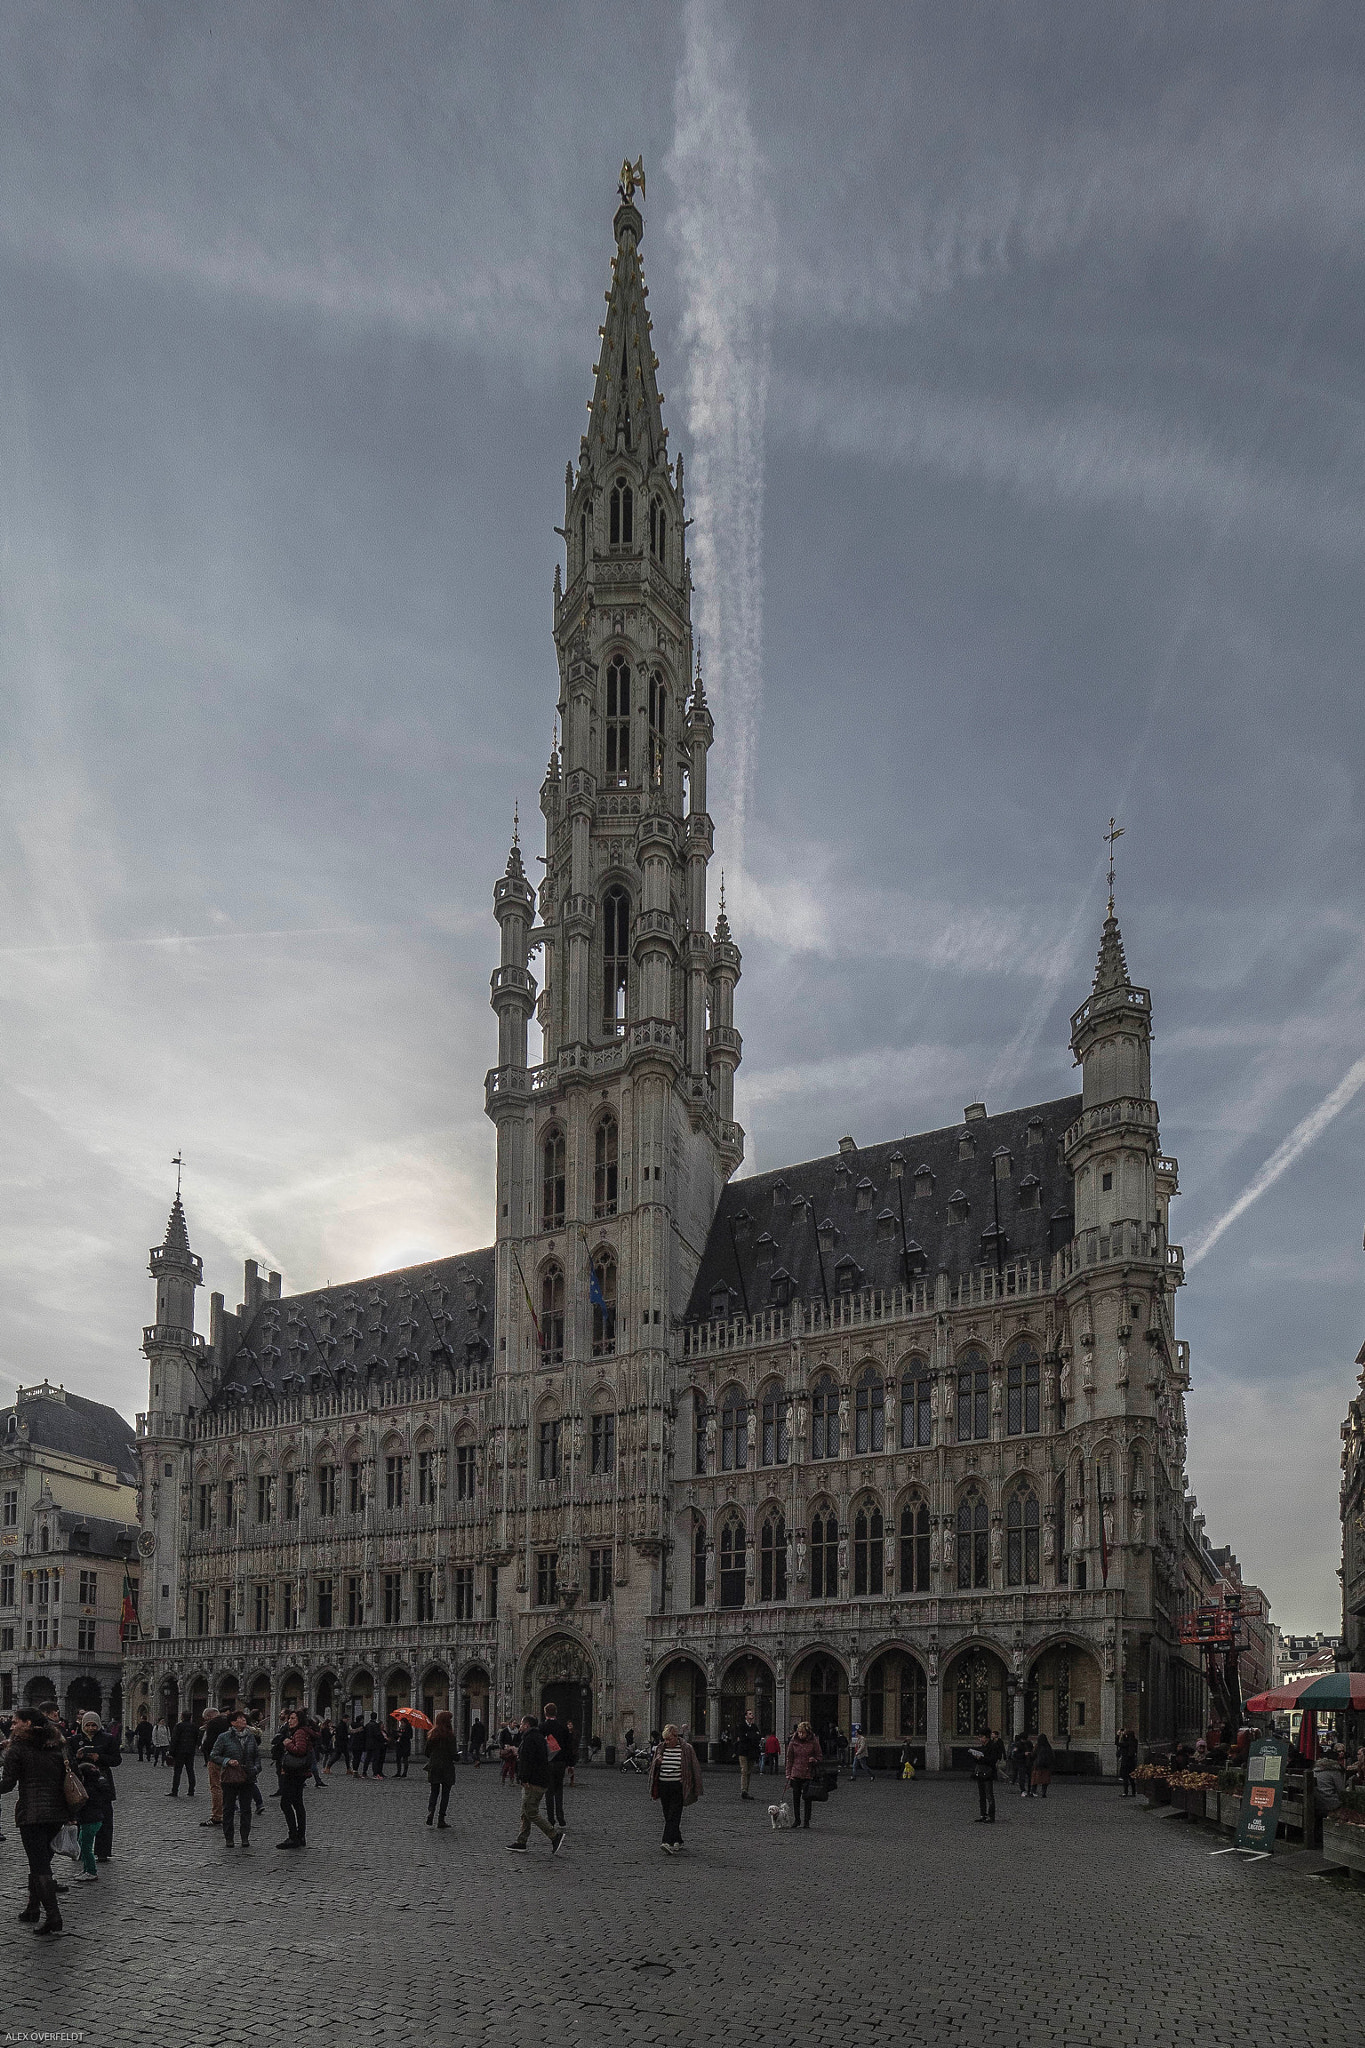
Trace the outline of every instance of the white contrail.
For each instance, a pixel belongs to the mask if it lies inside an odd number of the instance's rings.
[[[1196,1264],[1207,1254],[1222,1235],[1311,1145],[1326,1127],[1353,1099],[1365,1084],[1365,1056],[1355,1062],[1341,1081],[1322,1102],[1298,1124],[1223,1215],[1217,1219],[1186,1258],[1186,1270]]]
[[[693,525],[690,549],[696,582],[706,684],[724,728],[719,796],[727,867],[741,869],[761,680],[762,616],[762,501],[771,315],[776,283],[773,216],[765,185],[765,164],[754,140],[736,49],[719,0],[688,0],[684,10],[684,50],[675,88],[675,135],[666,166],[678,198],[669,226],[678,247],[684,302],[681,331],[687,354],[688,486]]]

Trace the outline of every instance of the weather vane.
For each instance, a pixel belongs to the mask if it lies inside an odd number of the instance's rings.
[[[514,801],[513,847],[519,847],[519,801]]]
[[[175,1165],[177,1169],[177,1188],[176,1193],[178,1199],[181,1192],[181,1171],[183,1163],[182,1153],[179,1150],[173,1158],[171,1163]]]
[[[1108,908],[1111,916],[1114,908],[1114,882],[1115,878],[1114,855],[1114,845],[1118,838],[1124,835],[1124,828],[1117,827],[1114,819],[1111,815],[1109,831],[1103,837],[1109,848],[1108,879]]]
[[[637,186],[642,200],[645,196],[645,176],[641,154],[632,167],[628,159],[623,160],[618,188],[621,199],[628,203],[633,201],[634,194]]]

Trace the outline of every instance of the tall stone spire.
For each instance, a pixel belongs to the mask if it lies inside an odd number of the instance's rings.
[[[1109,902],[1109,910],[1103,928],[1092,992],[1096,995],[1131,986],[1129,978],[1122,938],[1111,898]]]

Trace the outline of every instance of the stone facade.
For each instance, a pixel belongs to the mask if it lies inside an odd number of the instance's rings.
[[[197,1703],[239,1692],[324,1706],[452,1702],[464,1724],[538,1708],[547,1696],[609,1746],[672,1717],[720,1752],[748,1705],[780,1728],[802,1713],[946,1767],[984,1727],[1043,1726],[1074,1769],[1110,1768],[1119,1725],[1156,1737],[1203,1728],[1202,1680],[1174,1641],[1188,1589],[1184,1403],[1189,1353],[1173,1327],[1182,1256],[1167,1234],[1177,1163],[1162,1153],[1150,1079],[1151,997],[1130,979],[1111,899],[1092,989],[1071,1020],[1081,1094],[993,1117],[971,1104],[960,1126],[746,1180],[733,1096],[743,1045],[733,1017],[741,960],[724,911],[708,920],[710,714],[693,643],[682,458],[669,460],[639,249],[644,223],[628,196],[614,218],[616,248],[588,428],[565,478],[566,575],[554,577],[559,733],[542,788],[545,879],[532,890],[516,837],[493,898],[501,952],[491,983],[499,1046],[485,1094],[497,1135],[496,1244],[462,1258],[291,1298],[252,1265],[235,1314],[215,1295],[208,1344],[193,1332],[198,1266],[177,1216],[153,1256],[158,1319],[144,1334],[153,1391],[140,1427],[144,1545],[153,1560],[156,1631],[131,1652],[133,1698]]]

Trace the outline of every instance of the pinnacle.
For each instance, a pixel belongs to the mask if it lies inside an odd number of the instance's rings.
[[[642,224],[632,198],[624,196],[615,221],[616,245],[594,379],[585,454],[592,460],[623,452],[645,462],[662,460],[667,438],[662,419],[645,285],[638,247]]]
[[[190,1246],[186,1218],[179,1192],[177,1192],[169,1215],[167,1228],[162,1249],[190,1257]]]
[[[717,943],[727,943],[731,942],[731,931],[726,910],[725,901],[724,878],[722,873],[720,900],[714,936]]]
[[[1109,904],[1109,913],[1104,923],[1092,993],[1099,994],[1130,986],[1129,977],[1121,934],[1111,898]]]

